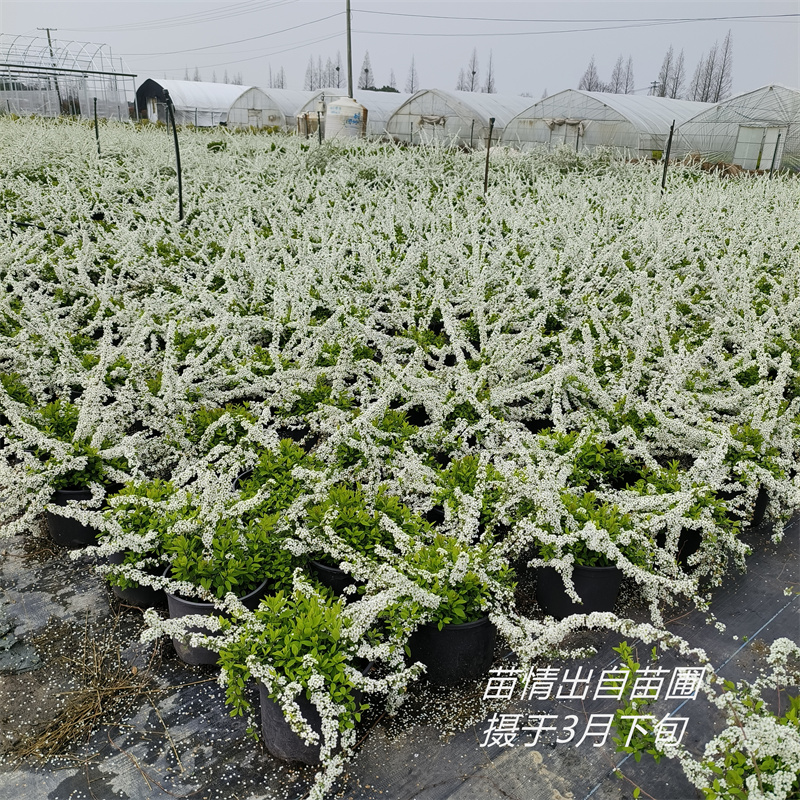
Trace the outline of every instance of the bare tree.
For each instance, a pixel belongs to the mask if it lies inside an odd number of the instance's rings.
[[[660,97],[667,97],[671,85],[674,73],[675,65],[675,59],[672,45],[670,44],[664,58],[657,78],[655,84],[651,89],[649,94]]]
[[[185,69],[184,80],[189,82],[190,78],[188,71],[188,65]]]
[[[415,59],[413,54],[405,87],[405,91],[412,94],[419,90],[419,80],[415,64]]]
[[[592,56],[586,70],[580,80],[577,88],[588,91],[602,91],[604,87],[597,71],[594,54]]]
[[[212,71],[212,82],[217,82],[217,78],[216,73],[215,71]]]
[[[607,87],[608,91],[614,93],[623,93],[624,83],[624,76],[625,70],[623,62],[623,55],[620,54],[613,68],[610,81]]]
[[[390,75],[388,85],[391,88],[397,90],[396,81],[395,73],[392,67],[390,70]]]
[[[304,90],[309,91],[313,91],[318,88],[315,82],[315,73],[313,61],[313,57],[310,56],[308,64],[306,69],[304,81]]]
[[[730,96],[732,83],[732,36],[730,28],[718,53],[715,68],[715,72],[710,93],[711,97],[710,101],[716,103]]]
[[[702,56],[695,70],[689,92],[689,99],[705,102],[712,102],[712,98],[717,79],[718,63],[718,45],[716,41],[707,54]]]
[[[286,78],[284,69],[282,66],[275,74],[272,79],[271,88],[284,89],[286,88]]]
[[[623,82],[623,93],[628,94],[632,94],[634,91],[634,76],[632,56],[629,54],[626,64]]]
[[[340,51],[337,51],[336,62],[334,63],[335,81],[332,85],[337,88],[341,88],[342,74],[343,71],[342,66],[342,60]]]
[[[462,67],[459,71],[459,75],[455,89],[458,91],[468,91],[469,89],[464,68]]]
[[[491,49],[489,59],[487,70],[486,80],[483,88],[483,92],[488,93],[496,93],[496,87],[493,64],[493,55]]]
[[[230,82],[235,85],[243,85],[243,76],[241,72],[237,72],[239,73],[235,73]]]
[[[224,73],[223,82],[223,83],[228,84],[229,82],[229,78],[227,68]]]
[[[374,88],[374,76],[372,71],[370,59],[368,51],[366,51],[360,72],[357,87],[359,89],[370,89]]]
[[[468,63],[465,76],[466,79],[467,91],[474,92],[478,90],[480,80],[479,71],[479,64],[477,54],[477,50],[473,48],[473,52]]]
[[[540,98],[541,99],[545,99],[549,96],[547,88],[545,87]]]
[[[193,76],[192,80],[198,82],[202,81],[202,79],[198,67],[195,67]]]
[[[685,77],[684,52],[682,49],[674,63],[674,65],[666,96],[673,98],[680,98],[684,90]]]

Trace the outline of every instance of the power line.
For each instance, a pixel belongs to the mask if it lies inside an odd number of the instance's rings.
[[[103,27],[96,27],[75,29],[63,28],[62,30],[89,32],[115,32],[159,29],[211,22],[252,13],[263,10],[269,10],[297,2],[297,0],[279,0],[267,6],[262,0],[247,0],[249,1],[232,4],[225,7],[171,17],[157,19],[139,23],[128,23]]]
[[[360,9],[357,13],[415,18],[467,21],[474,21],[553,23],[602,23],[615,22],[638,23],[680,23],[710,21],[793,18],[800,17],[800,13],[717,16],[711,17],[675,18],[622,18],[611,20],[607,18],[592,18],[582,19],[568,18],[564,19],[552,18],[524,18],[468,17],[460,15],[438,15],[416,14],[401,12],[391,12]]]
[[[718,21],[728,21],[738,19],[749,19],[753,17],[721,17],[674,19],[664,19],[642,20],[619,25],[604,25],[592,27],[571,28],[555,30],[479,32],[453,32],[443,33],[421,32],[379,31],[358,30],[358,34],[426,37],[460,38],[467,37],[534,36],[546,36],[556,34],[592,32],[599,31],[661,26],[699,22]],[[479,18],[431,17],[434,18],[485,21],[524,21],[535,22],[538,20],[522,20]],[[360,12],[362,13],[389,14],[396,16],[416,16],[420,17],[425,15],[408,15],[390,12]],[[789,17],[798,18],[800,14],[774,15],[783,18]]]
[[[204,69],[208,69],[221,66],[230,66],[284,53],[337,38],[342,34],[339,31],[316,39],[305,41],[289,47],[281,49],[269,51],[263,51],[258,55],[246,58],[212,64],[207,64],[199,65]],[[179,72],[183,68],[167,69],[166,72]]]
[[[243,39],[216,44],[181,50],[177,50],[166,52],[162,51],[155,53],[126,53],[120,54],[126,57],[141,57],[174,55],[205,50],[252,41],[288,32],[341,16],[345,13],[341,11],[325,17],[320,18],[306,22],[287,28]]]

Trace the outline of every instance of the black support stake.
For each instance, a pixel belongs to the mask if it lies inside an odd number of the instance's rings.
[[[183,220],[182,179],[180,153],[173,104],[169,92],[165,88],[164,95],[166,104],[172,127],[175,152],[176,156],[179,214],[179,220]]]
[[[673,121],[670,129],[664,161],[664,166],[662,178],[661,189],[662,195],[665,190],[667,171],[675,124],[675,119]]]
[[[98,122],[97,111],[97,98],[95,97],[93,98],[94,118],[94,124],[96,139],[98,155],[100,157],[101,153]]]
[[[321,146],[323,139],[322,135],[321,122],[321,113],[318,109],[317,113],[318,125],[318,137],[319,143]]]
[[[485,170],[484,179],[484,185],[483,194],[486,195],[488,188],[489,159],[492,140],[493,127],[496,119],[493,117],[489,119],[489,132],[486,150]]]

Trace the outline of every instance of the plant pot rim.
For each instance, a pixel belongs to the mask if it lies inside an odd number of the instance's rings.
[[[241,489],[240,482],[253,474],[255,467],[250,467],[250,468],[240,471],[232,481],[231,487],[233,491],[240,491]]]
[[[573,570],[585,570],[594,572],[609,571],[607,572],[616,571],[620,569],[616,564],[608,566],[592,566],[577,564],[573,564]],[[556,567],[546,563],[547,564],[537,566],[537,569],[549,569],[556,570]]]
[[[58,493],[65,494],[88,494],[91,498],[92,494],[92,491],[90,487],[78,487],[76,488],[58,488],[53,490],[54,495]]]
[[[456,629],[465,630],[491,624],[491,621],[488,615],[470,622],[460,623],[444,623],[441,630]],[[427,627],[439,630],[437,622],[432,621],[420,626],[420,629]]]
[[[199,610],[206,610],[214,607],[213,601],[204,601],[186,598],[182,595],[171,592],[165,589],[166,595],[180,600],[183,603],[189,606],[195,606]],[[263,590],[269,584],[270,578],[265,578],[262,582],[253,589],[244,595],[236,595],[240,602],[251,598]],[[170,563],[162,573],[164,577],[170,577],[172,567]]]
[[[335,573],[348,574],[338,566],[333,566],[322,561],[315,559],[310,559],[310,563],[317,568],[325,571],[329,571]]]

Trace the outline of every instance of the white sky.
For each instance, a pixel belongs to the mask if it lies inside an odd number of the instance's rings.
[[[636,88],[644,93],[656,77],[668,45],[685,52],[687,86],[700,56],[731,29],[733,45],[733,94],[774,82],[800,88],[800,0],[731,0],[596,2],[493,2],[352,0],[354,83],[368,50],[375,86],[387,83],[393,69],[398,89],[403,92],[413,54],[421,87],[454,89],[460,68],[465,67],[473,49],[477,47],[481,82],[492,51],[497,92],[508,94],[530,93],[537,100],[545,89],[550,93],[576,86],[593,53],[602,80],[608,80],[618,55],[632,56]],[[335,59],[338,50],[346,65],[345,0],[256,0],[212,3],[145,0],[103,0],[99,2],[0,0],[0,31],[6,34],[37,35],[37,27],[51,26],[55,40],[106,43],[137,77],[137,84],[147,78],[182,78],[197,67],[205,81],[241,72],[245,84],[268,85],[269,69],[285,68],[287,88],[302,89],[309,58]],[[727,18],[665,23],[668,19]],[[733,19],[729,17],[760,15],[759,19]],[[494,18],[508,21],[472,20],[468,17]],[[796,15],[768,20],[766,15]]]

